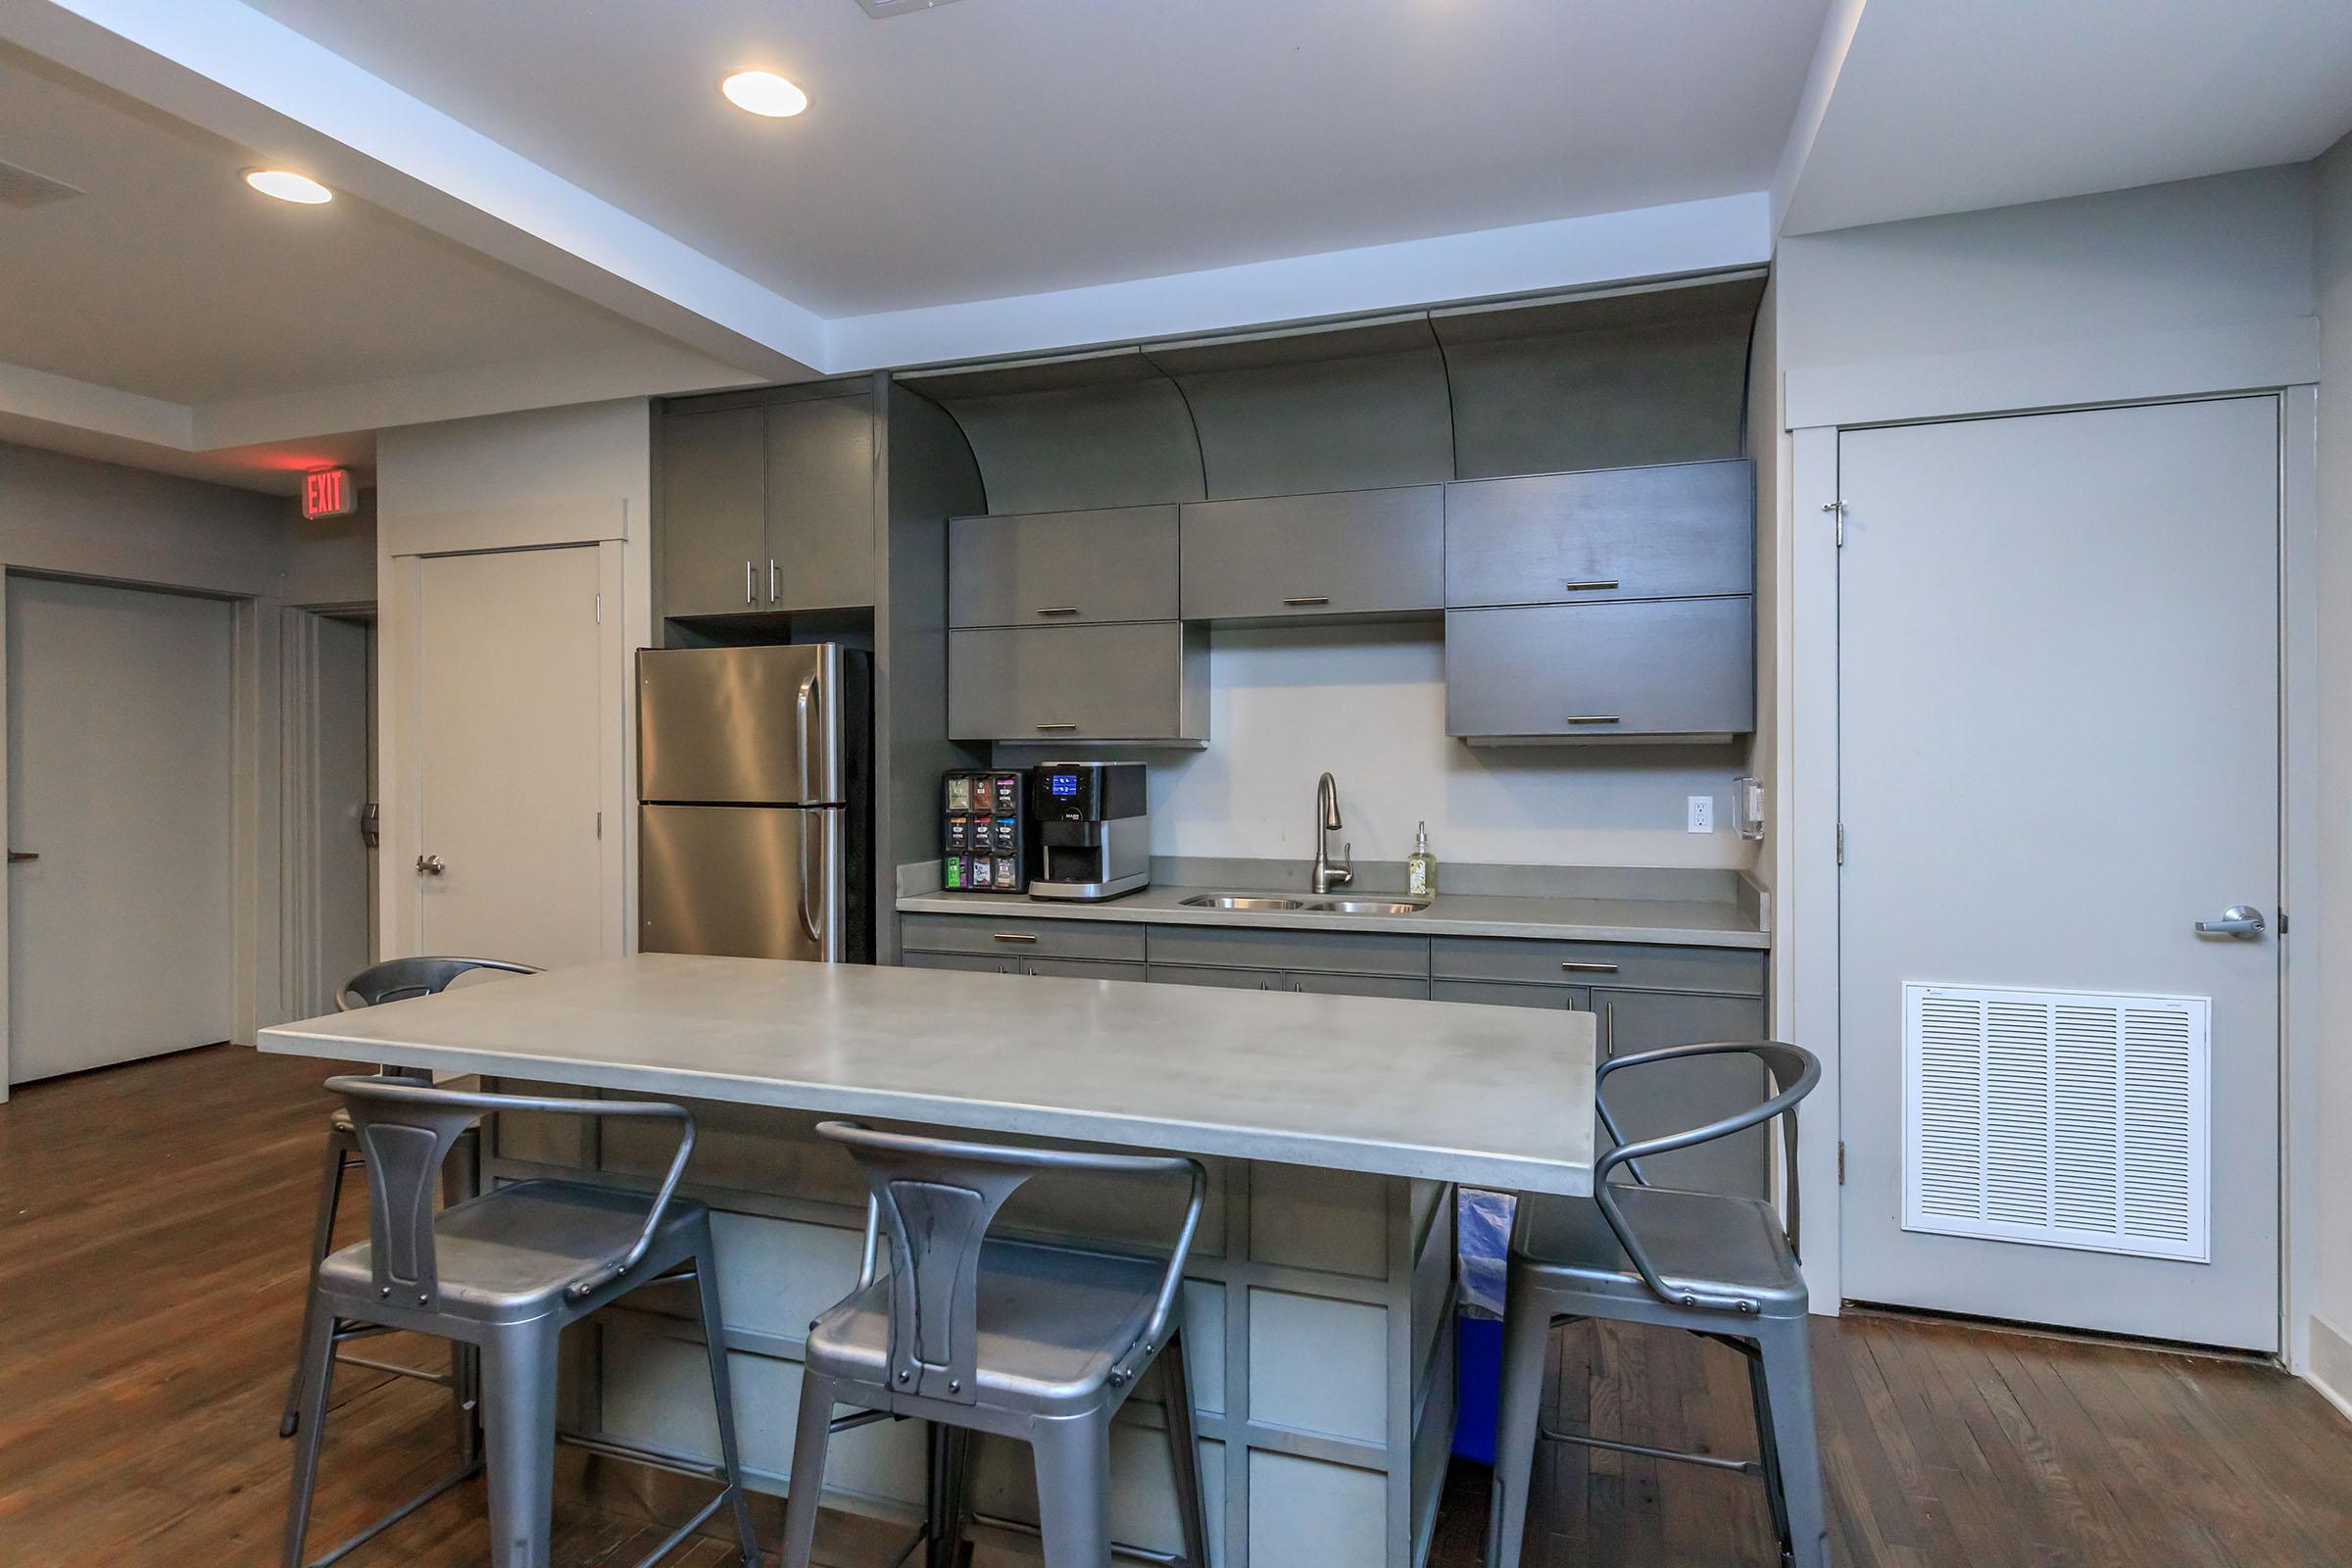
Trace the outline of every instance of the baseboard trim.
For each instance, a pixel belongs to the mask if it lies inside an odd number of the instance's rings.
[[[2306,1380],[2347,1419],[2352,1421],[2352,1340],[2315,1312],[2309,1316],[2310,1344],[2310,1364],[2305,1374]]]

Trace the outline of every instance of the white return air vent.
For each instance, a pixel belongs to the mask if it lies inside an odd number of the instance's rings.
[[[0,206],[27,209],[86,194],[81,189],[17,165],[0,161]]]
[[[2210,1000],[1909,984],[1903,987],[1903,1227],[1907,1230],[2197,1261],[2208,1260]]]

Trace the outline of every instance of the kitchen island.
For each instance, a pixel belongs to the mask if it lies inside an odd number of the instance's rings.
[[[785,1489],[805,1326],[855,1282],[865,1199],[847,1157],[810,1132],[827,1115],[1003,1137],[1190,1152],[1210,1163],[1209,1204],[1188,1273],[1183,1306],[1218,1568],[1411,1568],[1425,1551],[1452,1429],[1452,1190],[1456,1182],[1574,1195],[1591,1191],[1594,1030],[1590,1014],[1331,996],[650,955],[479,986],[263,1031],[263,1050],[485,1077],[515,1089],[548,1087],[686,1100],[702,1127],[687,1185],[717,1211],[722,1290],[748,1468],[756,1487]],[[582,1431],[699,1454],[713,1443],[690,1301],[649,1289],[602,1317],[577,1376],[571,1419]],[[661,1131],[512,1115],[485,1140],[489,1181],[558,1174],[651,1186],[667,1152]],[[1179,1194],[1099,1181],[1031,1187],[1005,1212],[1001,1228],[1111,1248],[1155,1245],[1171,1231]],[[1114,1530],[1121,1542],[1162,1552],[1178,1546],[1155,1389],[1131,1400],[1114,1441]],[[835,1443],[828,1500],[868,1513],[913,1519],[923,1494],[922,1433],[901,1423],[858,1430]],[[1024,1451],[984,1446],[975,1490],[984,1514],[1034,1517]]]

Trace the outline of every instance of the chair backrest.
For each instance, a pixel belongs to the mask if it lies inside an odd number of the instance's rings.
[[[416,956],[384,960],[367,967],[344,981],[337,991],[338,1008],[347,1010],[439,993],[464,973],[486,970],[514,974],[532,974],[541,972],[532,966],[504,960],[450,956]]]
[[[1757,1303],[1735,1292],[1714,1291],[1686,1282],[1672,1284],[1662,1279],[1612,1193],[1609,1178],[1622,1165],[1639,1185],[1650,1186],[1639,1163],[1643,1158],[1684,1150],[1737,1134],[1781,1117],[1785,1153],[1786,1230],[1793,1253],[1799,1220],[1798,1131],[1793,1109],[1818,1085],[1821,1064],[1810,1052],[1790,1044],[1770,1041],[1707,1043],[1678,1046],[1613,1058],[1601,1065],[1595,1078],[1595,1098],[1601,1123],[1614,1147],[1596,1158],[1592,1172],[1595,1201],[1645,1284],[1662,1298],[1677,1304],[1753,1314]],[[1607,1102],[1606,1080],[1615,1073],[1666,1061],[1724,1054],[1745,1054],[1758,1060],[1769,1076],[1775,1093],[1751,1108],[1701,1126],[1628,1144]]]
[[[1200,1219],[1205,1187],[1205,1167],[1190,1157],[1116,1154],[1087,1151],[1018,1148],[880,1131],[838,1120],[819,1124],[819,1134],[847,1148],[870,1189],[866,1259],[861,1285],[872,1283],[876,1230],[889,1244],[891,1261],[887,1374],[892,1391],[959,1403],[976,1402],[976,1309],[981,1245],[1000,1208],[1024,1183],[1041,1174],[1162,1174],[1190,1176],[1191,1197],[1152,1316],[1136,1346],[1115,1348],[1114,1384],[1134,1374],[1126,1363],[1131,1352],[1152,1353],[1168,1328],[1186,1257]]]
[[[368,1176],[371,1281],[380,1299],[429,1310],[437,1306],[440,1281],[433,1224],[440,1168],[461,1134],[485,1114],[506,1110],[595,1116],[658,1117],[681,1123],[680,1142],[634,1247],[623,1255],[604,1261],[569,1287],[571,1296],[583,1296],[626,1272],[644,1254],[662,1221],[693,1150],[695,1125],[682,1106],[661,1102],[549,1098],[444,1089],[405,1079],[349,1075],[328,1079],[324,1087],[344,1098]]]

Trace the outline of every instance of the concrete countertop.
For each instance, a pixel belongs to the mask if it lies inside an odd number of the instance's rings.
[[[1181,900],[1206,891],[1248,893],[1243,887],[1153,886],[1108,902],[1087,903],[1040,901],[1017,895],[929,893],[899,898],[899,911],[1012,918],[1117,920],[1153,923],[1487,937],[1542,938],[1763,950],[1770,945],[1753,909],[1733,903],[1441,893],[1426,908],[1404,915],[1349,914],[1304,910],[1230,910],[1183,906]],[[1340,890],[1333,899],[1381,899],[1395,896]],[[1283,891],[1261,895],[1310,901],[1312,894]]]
[[[263,1051],[1052,1139],[1086,1141],[1566,1195],[1591,1192],[1594,1029],[1592,1014],[1484,1005],[753,959],[640,955],[272,1027],[260,1033]]]

